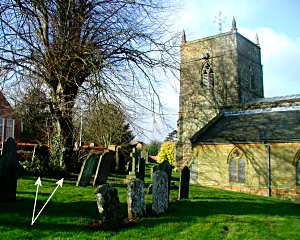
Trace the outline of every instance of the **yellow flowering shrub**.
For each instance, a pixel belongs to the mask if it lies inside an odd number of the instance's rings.
[[[164,142],[161,146],[160,151],[159,151],[157,160],[159,164],[160,163],[164,161],[165,160],[166,160],[172,165],[174,165],[175,161],[175,144],[174,142],[166,141],[168,142]]]

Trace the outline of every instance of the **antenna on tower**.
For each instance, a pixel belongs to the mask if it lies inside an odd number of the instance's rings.
[[[215,23],[217,25],[219,33],[222,33],[223,28],[223,24],[225,24],[225,17],[223,17],[222,12],[223,11],[219,11],[218,15],[214,17],[214,19],[213,23]]]

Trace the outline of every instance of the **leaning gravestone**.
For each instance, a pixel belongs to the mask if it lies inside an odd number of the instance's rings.
[[[154,214],[160,214],[165,212],[168,208],[168,177],[165,171],[158,170],[153,173],[152,184],[152,202],[153,200],[152,206],[152,210]]]
[[[86,186],[90,183],[90,179],[93,174],[95,170],[96,165],[97,155],[94,153],[90,153],[84,161],[79,175],[78,178],[76,186]]]
[[[133,179],[128,182],[127,189],[127,197],[128,215],[128,219],[131,221],[143,216],[146,212],[146,208],[144,196],[144,182],[141,180],[137,178],[138,179]]]
[[[110,184],[104,184],[100,186],[99,186],[96,191],[96,198],[98,209],[102,222],[103,223],[113,227],[114,226],[116,226],[121,222],[120,203],[117,189],[112,187]]]
[[[189,168],[186,165],[182,170],[181,172],[180,181],[179,196],[179,200],[184,199],[188,199],[189,191],[190,172]]]
[[[16,199],[17,177],[17,168],[18,164],[17,155],[17,151],[16,144],[13,138],[8,138],[4,143],[3,149],[3,153],[0,159],[0,201],[15,201]]]
[[[108,177],[111,171],[112,165],[114,160],[113,157],[113,153],[109,151],[105,151],[101,156],[98,162],[98,163],[94,179],[93,184],[93,186],[106,183]]]

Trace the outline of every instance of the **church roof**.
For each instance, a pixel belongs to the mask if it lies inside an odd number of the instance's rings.
[[[300,94],[296,94],[294,95],[281,96],[266,98],[258,98],[254,100],[247,102],[249,104],[266,103],[281,102],[286,102],[299,101],[300,99]]]
[[[194,135],[191,139],[192,145],[201,144],[212,144],[235,143],[250,143],[273,142],[291,142],[300,140],[300,106],[296,107],[279,108],[267,109],[260,109],[237,112],[226,112],[221,114],[209,124]]]

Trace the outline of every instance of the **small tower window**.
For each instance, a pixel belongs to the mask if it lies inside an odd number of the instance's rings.
[[[210,65],[209,62],[206,62],[203,67],[202,72],[202,84],[201,84],[203,88],[209,89],[213,89],[214,87],[214,74],[213,70]]]

